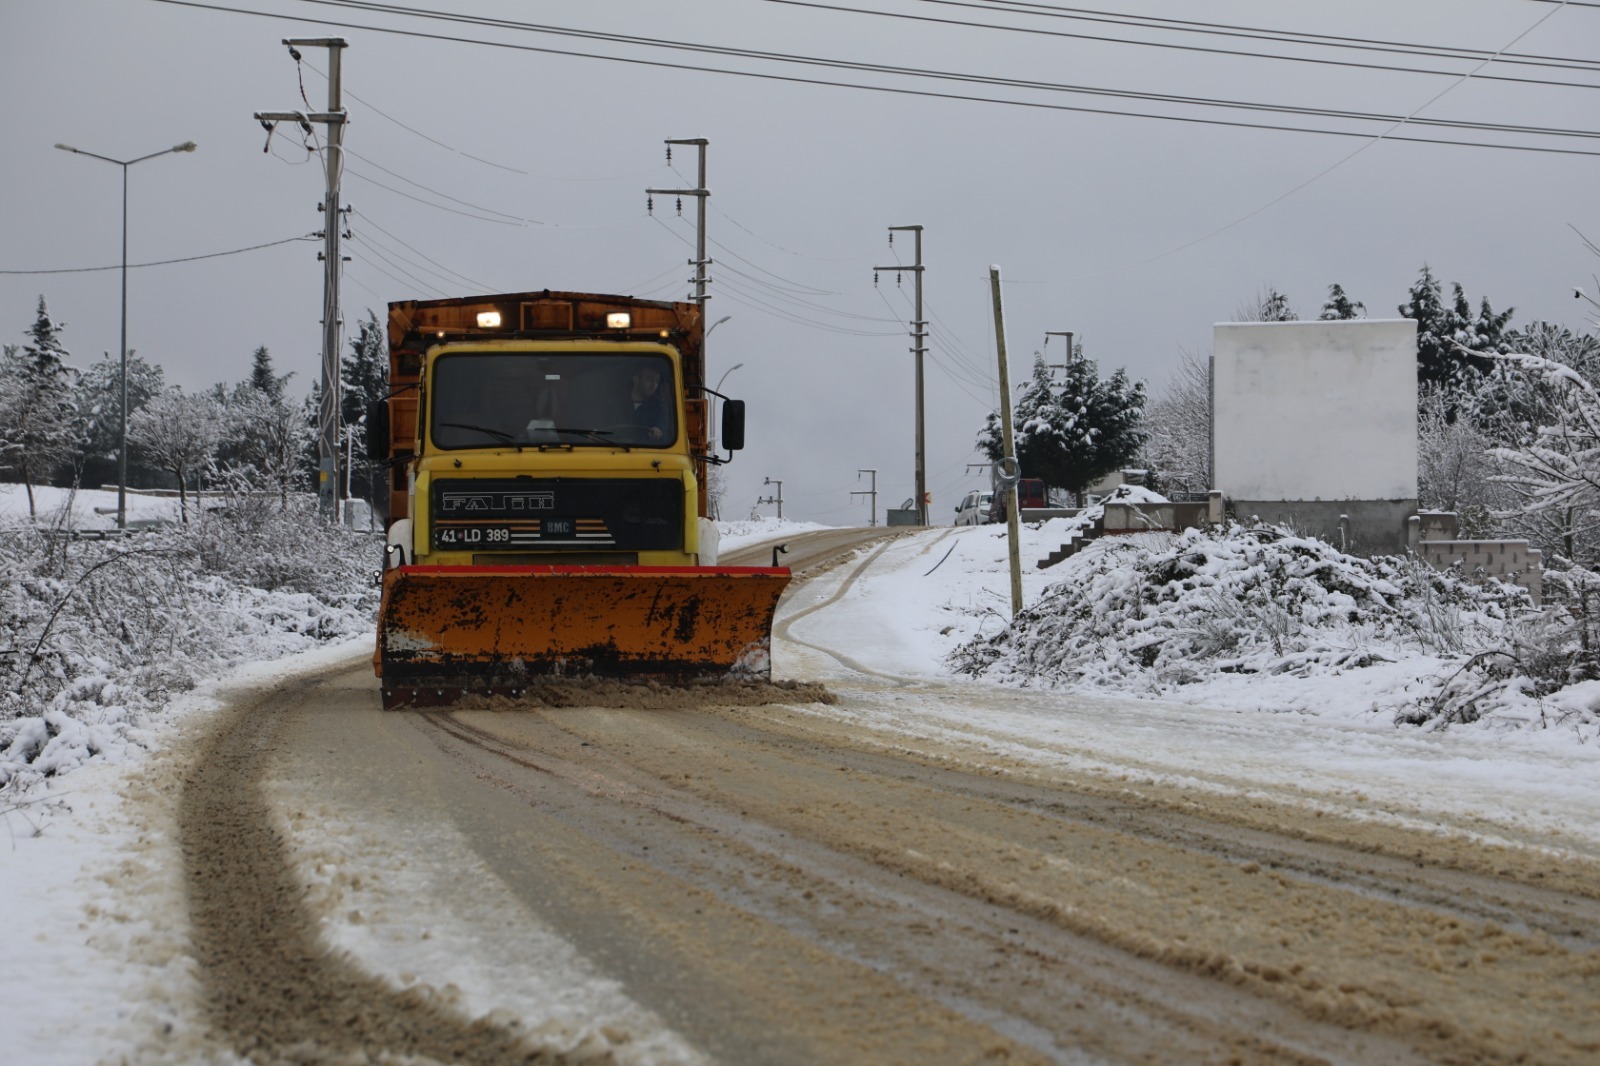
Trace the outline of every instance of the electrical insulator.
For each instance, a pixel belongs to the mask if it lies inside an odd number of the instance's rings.
[[[903,275],[897,271],[896,278],[897,287],[901,286],[902,282]]]
[[[891,247],[893,243],[893,231],[890,231],[888,235],[888,243]]]
[[[653,214],[653,197],[647,195],[647,214]]]
[[[876,271],[874,271],[874,286],[877,287],[879,283],[879,273]]]
[[[677,213],[681,216],[682,212],[683,202],[681,196],[679,196],[676,201],[676,205]]]
[[[672,147],[669,143],[666,147],[666,160],[669,164],[672,159]]]

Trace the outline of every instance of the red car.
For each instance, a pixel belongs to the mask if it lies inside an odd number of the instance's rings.
[[[1023,478],[1016,486],[1019,510],[1042,508],[1049,506],[1044,482],[1039,479]],[[1007,519],[1005,507],[1008,494],[998,490],[991,501],[988,522],[1003,522]]]

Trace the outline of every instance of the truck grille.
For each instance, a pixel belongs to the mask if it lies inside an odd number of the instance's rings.
[[[625,552],[682,550],[684,493],[679,481],[666,479],[457,479],[436,479],[431,486],[432,546],[437,551],[506,552]]]

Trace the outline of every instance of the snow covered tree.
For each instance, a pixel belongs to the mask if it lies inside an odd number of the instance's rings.
[[[371,309],[359,323],[357,336],[351,340],[351,352],[341,363],[341,431],[347,444],[346,453],[350,458],[346,472],[345,496],[359,496],[374,504],[388,482],[380,477],[382,467],[366,459],[366,418],[370,404],[386,395],[388,390],[388,359],[385,329]]]
[[[81,482],[88,486],[110,484],[117,480],[119,467],[121,394],[121,361],[106,354],[83,372],[79,380],[77,394],[78,434],[82,450]],[[163,369],[130,352],[127,365],[129,418],[165,387]],[[135,486],[157,484],[163,469],[144,465],[130,452],[127,481]]]
[[[1530,442],[1518,447],[1499,447],[1493,453],[1508,469],[1499,479],[1512,488],[1518,498],[1514,517],[1531,538],[1574,565],[1592,571],[1600,566],[1600,443],[1600,391],[1576,369],[1554,360],[1533,355],[1513,354],[1499,357],[1503,362],[1540,381],[1553,398]]]
[[[252,490],[273,492],[279,496],[281,508],[287,508],[290,494],[302,480],[304,451],[315,436],[314,425],[308,421],[303,410],[284,398],[276,398],[261,389],[236,389],[225,405],[226,437],[233,448],[229,471],[235,481]]]
[[[1504,335],[1513,310],[1495,313],[1486,297],[1475,314],[1460,283],[1453,283],[1453,300],[1445,302],[1441,284],[1425,263],[1418,281],[1412,285],[1407,303],[1399,305],[1399,313],[1418,322],[1418,384],[1446,389],[1448,393],[1471,391],[1494,364],[1489,355],[1510,350],[1504,343]]]
[[[1541,374],[1531,374],[1518,364],[1497,359],[1489,371],[1478,378],[1470,396],[1451,398],[1461,414],[1490,437],[1493,445],[1518,448],[1532,444],[1540,428],[1551,423],[1560,404],[1559,390],[1551,387]],[[1600,381],[1600,342],[1548,323],[1534,322],[1525,330],[1508,333],[1503,344],[1517,353],[1527,354],[1570,367],[1592,383]]]
[[[0,374],[13,381],[0,452],[7,469],[14,471],[26,486],[31,517],[37,517],[33,481],[49,479],[53,472],[76,457],[79,448],[74,431],[76,372],[66,363],[69,355],[58,337],[64,326],[51,319],[44,296],[40,296],[36,320],[28,333],[31,342],[20,347],[6,346]]]
[[[1190,492],[1202,492],[1211,488],[1211,407],[1209,362],[1183,350],[1178,367],[1146,411],[1144,421],[1148,436],[1145,452],[1146,464],[1156,475],[1163,490],[1170,487]]]
[[[1462,535],[1471,538],[1492,536],[1499,531],[1494,514],[1517,505],[1505,484],[1498,479],[1504,468],[1492,455],[1497,442],[1480,424],[1463,412],[1451,419],[1447,398],[1440,390],[1427,390],[1418,407],[1418,496],[1421,509],[1448,511],[1458,514]]]
[[[1365,317],[1365,304],[1359,301],[1351,301],[1340,285],[1335,283],[1330,286],[1330,295],[1319,316],[1319,320],[1347,320]]]
[[[1253,303],[1242,303],[1235,308],[1235,321],[1244,322],[1272,322],[1295,321],[1299,319],[1298,313],[1290,306],[1287,296],[1279,292],[1272,285],[1266,285],[1257,295]]]
[[[203,468],[213,457],[223,437],[226,425],[222,410],[211,396],[200,394],[187,394],[175,387],[152,396],[129,420],[128,433],[130,448],[173,475],[179,488],[181,520],[187,525],[187,491],[189,475]]]
[[[1042,479],[1048,487],[1064,490],[1079,498],[1098,479],[1128,464],[1139,455],[1146,438],[1141,424],[1145,400],[1144,385],[1130,381],[1122,369],[1102,381],[1095,363],[1082,357],[1082,347],[1077,345],[1058,382],[1040,354],[1036,356],[1032,377],[1015,403],[1013,422],[1017,458],[1024,476]],[[1003,457],[1003,436],[998,415],[991,413],[976,445],[993,461]]]
[[[218,467],[232,474],[249,472],[252,477],[261,470],[261,451],[258,432],[251,427],[251,416],[278,407],[293,407],[287,396],[287,385],[294,375],[292,371],[281,375],[275,372],[268,349],[262,345],[252,352],[251,370],[244,379],[230,386],[220,383],[212,387],[208,395],[224,413],[227,429],[217,454]]]

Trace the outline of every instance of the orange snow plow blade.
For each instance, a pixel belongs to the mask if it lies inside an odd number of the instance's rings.
[[[467,694],[515,696],[532,681],[550,676],[688,680],[724,676],[770,678],[770,634],[775,607],[790,578],[789,569],[751,567],[415,566],[386,571],[374,664],[381,681],[385,708],[447,704]]]

